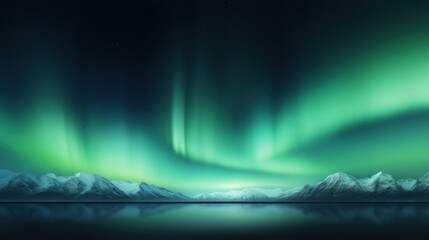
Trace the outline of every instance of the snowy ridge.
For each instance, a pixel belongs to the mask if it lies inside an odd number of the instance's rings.
[[[201,201],[268,201],[277,200],[286,197],[291,194],[299,190],[298,188],[292,189],[274,189],[252,188],[245,189],[237,190],[233,190],[226,192],[221,192],[205,193],[195,196],[195,199]]]
[[[390,175],[384,172],[379,172],[370,177],[361,179],[357,179],[345,173],[336,173],[329,176],[323,181],[313,185],[306,185],[301,190],[286,197],[282,200],[297,201],[393,201],[397,200],[418,201],[429,201],[429,175],[428,173],[418,180],[412,179],[404,179],[396,180]]]
[[[404,179],[396,180],[390,175],[384,172],[379,172],[367,178],[357,179],[350,175],[341,172],[330,175],[320,182],[313,185],[306,185],[302,188],[288,189],[262,189],[252,188],[222,192],[217,192],[200,194],[195,197],[198,201],[279,201],[285,202],[296,201],[403,201],[429,201],[429,173],[425,174],[421,179]]]
[[[429,172],[418,179],[404,179],[396,180],[390,175],[384,172],[379,172],[367,178],[357,179],[345,173],[335,173],[327,177],[321,182],[299,188],[289,189],[280,188],[274,189],[252,188],[222,192],[203,193],[191,198],[180,193],[171,191],[151,184],[126,181],[110,180],[97,175],[86,173],[80,173],[70,176],[58,176],[52,173],[37,175],[0,169],[0,201],[126,201],[163,201],[220,202],[235,201],[239,202],[278,201],[282,202],[299,201],[416,201],[429,201]]]
[[[16,201],[14,200],[24,201],[28,200],[33,201],[37,200],[56,201],[71,201],[76,200],[83,201],[144,201],[148,200],[169,201],[171,200],[176,201],[189,199],[188,197],[180,193],[169,191],[169,190],[145,183],[139,183],[123,181],[109,180],[97,175],[86,173],[77,173],[72,176],[58,176],[52,173],[41,175],[35,175],[27,173],[17,173],[7,170],[0,170],[0,201]]]

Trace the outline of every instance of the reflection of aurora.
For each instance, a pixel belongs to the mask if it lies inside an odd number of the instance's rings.
[[[60,222],[66,220],[76,222],[101,220],[105,219],[114,220],[132,220],[136,221],[160,214],[167,221],[176,218],[180,218],[186,221],[195,221],[194,225],[198,225],[198,221],[209,221],[223,223],[229,220],[240,219],[245,222],[249,216],[259,216],[248,222],[256,221],[261,225],[281,220],[295,220],[301,218],[311,219],[318,216],[323,222],[342,223],[350,223],[363,221],[379,225],[415,220],[427,226],[429,210],[427,205],[410,203],[382,204],[316,204],[311,204],[59,204],[3,204],[0,208],[0,222],[11,222],[18,223],[23,221],[44,222]],[[283,221],[282,223],[291,223],[295,221]]]
[[[0,228],[4,236],[25,236],[22,227],[35,236],[52,236],[54,231],[58,231],[58,236],[67,232],[66,236],[83,237],[97,233],[102,230],[108,239],[121,237],[165,239],[169,238],[180,239],[210,239],[216,232],[216,238],[229,239],[234,239],[238,236],[249,238],[286,238],[298,235],[316,237],[327,233],[331,236],[340,237],[352,234],[359,237],[377,234],[381,236],[422,236],[429,225],[428,217],[428,206],[424,204],[401,203],[395,204],[252,204],[113,204],[24,204],[1,204],[0,209]]]
[[[6,88],[0,88],[0,143],[2,168],[17,170],[43,172],[49,171],[67,175],[80,171],[95,173],[109,178],[148,182],[187,193],[246,187],[292,187],[315,181],[334,172],[341,171],[357,176],[365,176],[381,170],[391,173],[397,178],[418,177],[428,170],[429,142],[428,116],[429,104],[429,81],[427,35],[398,31],[396,36],[408,36],[397,41],[388,41],[381,47],[366,48],[360,44],[361,53],[342,61],[340,57],[322,55],[322,59],[330,59],[330,63],[319,66],[304,63],[293,75],[296,79],[286,80],[278,77],[282,64],[276,68],[257,58],[258,54],[246,52],[258,41],[249,40],[249,46],[236,46],[226,38],[221,40],[230,47],[218,53],[211,49],[214,43],[208,40],[211,33],[196,27],[198,46],[190,47],[180,42],[166,43],[176,50],[159,61],[163,73],[154,77],[164,88],[156,93],[142,91],[142,96],[149,95],[152,103],[158,107],[148,113],[141,109],[142,114],[129,114],[138,104],[128,99],[114,107],[105,102],[106,94],[127,97],[101,85],[96,91],[89,90],[91,97],[85,98],[67,88],[74,78],[65,76],[61,69],[69,70],[67,64],[43,64],[30,62],[21,81],[26,90],[18,96],[11,96]],[[80,99],[89,111],[76,111],[75,99]],[[61,57],[43,52],[42,57],[53,62]],[[217,58],[221,59],[228,67],[219,71]],[[270,59],[270,53],[278,51],[267,47],[264,59]],[[162,28],[166,33],[175,36],[174,29]],[[10,81],[4,73],[0,72],[1,81]],[[200,23],[212,24],[208,19],[201,17]],[[242,23],[236,22],[231,25],[239,30]],[[123,79],[125,89],[133,86]],[[43,37],[52,41],[64,41],[47,36]],[[109,109],[104,112],[95,110],[103,107]],[[239,33],[227,33],[233,37],[238,37]],[[260,29],[256,28],[253,33],[256,37]],[[315,49],[325,48],[322,44]]]

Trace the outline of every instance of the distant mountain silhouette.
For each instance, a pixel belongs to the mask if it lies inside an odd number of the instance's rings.
[[[390,175],[384,172],[380,172],[368,178],[358,179],[344,173],[336,173],[329,176],[321,182],[314,185],[306,185],[300,190],[283,198],[283,200],[294,201],[385,201],[406,200],[429,201],[429,175],[428,173],[418,180],[410,179],[402,179],[397,181]]]
[[[173,201],[189,200],[190,198],[180,193],[170,191],[166,189],[145,183],[139,183],[124,181],[109,180],[97,175],[86,173],[78,173],[72,176],[60,176],[50,173],[42,175],[35,175],[27,173],[18,172],[18,173],[7,170],[0,170],[0,201],[12,201],[16,200],[23,201],[27,200],[32,201],[38,200],[57,201],[71,201],[75,200],[94,201]]]
[[[308,201],[429,201],[429,173],[425,174],[421,179],[406,179],[396,180],[390,175],[384,172],[379,172],[368,178],[357,179],[350,175],[343,173],[336,173],[327,177],[322,181],[313,185],[306,185],[302,188],[288,189],[256,189],[252,188],[225,192],[218,192],[201,194],[195,197],[198,201],[257,201],[305,202]]]
[[[288,189],[276,189],[250,188],[225,192],[203,193],[191,198],[180,193],[171,191],[151,184],[125,181],[110,180],[97,175],[86,173],[80,173],[70,176],[58,176],[52,173],[41,175],[5,170],[0,170],[0,201],[126,201],[172,201],[195,202],[305,202],[354,201],[429,201],[429,172],[419,179],[404,179],[396,180],[390,175],[384,172],[379,172],[368,178],[358,179],[344,173],[336,173],[327,177],[322,181],[313,185],[306,185],[300,188]]]

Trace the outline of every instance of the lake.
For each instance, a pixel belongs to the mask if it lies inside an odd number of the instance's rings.
[[[324,204],[308,203],[297,204],[269,203],[252,204],[246,203],[177,204],[173,203],[158,204],[152,203],[46,203],[0,203],[0,223],[1,239],[34,238],[81,239],[95,238],[110,239],[241,239],[271,238],[275,239],[293,237],[308,237],[329,236],[333,238],[359,238],[377,235],[381,237],[403,237],[429,235],[429,204],[421,203],[349,203],[345,204],[329,203]]]

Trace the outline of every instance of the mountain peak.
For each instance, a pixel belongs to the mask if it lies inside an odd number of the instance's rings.
[[[389,174],[385,172],[381,171],[379,171],[379,172],[367,178],[362,179],[358,180],[360,185],[367,191],[372,192],[380,193],[396,191],[400,187],[396,180]]]
[[[35,175],[28,173],[16,173],[6,170],[0,170],[0,201],[5,200],[25,200],[32,201],[41,200],[45,201],[68,200],[86,200],[90,201],[95,200],[107,201],[118,200],[131,200],[135,201],[160,200],[166,201],[171,200],[185,200],[189,198],[179,193],[173,192],[163,188],[148,184],[146,188],[140,188],[140,183],[110,180],[94,174],[79,172],[71,176],[57,176],[52,173],[41,175]]]
[[[372,176],[391,176],[391,175],[383,171],[380,171],[375,174]]]
[[[429,172],[425,173],[420,179],[421,180],[425,181],[423,180],[429,180]]]
[[[369,179],[373,181],[377,180],[390,181],[394,181],[394,178],[389,174],[385,172],[381,171],[379,171],[379,172],[371,176]]]
[[[351,176],[345,173],[341,172],[337,172],[337,173],[332,174],[327,177],[328,178],[337,178],[339,179],[350,178]]]
[[[76,177],[84,177],[91,176],[93,175],[88,173],[82,172],[78,172],[73,175]]]
[[[287,192],[280,189],[271,189],[249,188],[237,190],[230,190],[226,192],[219,192],[205,193],[195,196],[196,199],[204,201],[252,201],[269,200],[273,200],[278,199],[284,196]]]
[[[341,182],[348,183],[355,182],[356,180],[355,178],[350,175],[347,174],[342,172],[339,172],[332,174],[325,178],[326,179],[322,182],[330,183]]]
[[[0,169],[0,177],[5,177],[13,174],[15,173],[7,169]]]
[[[79,172],[74,175],[74,176],[83,182],[88,185],[90,185],[94,183],[96,179],[96,175],[91,174],[82,172]]]
[[[53,173],[48,173],[44,175],[48,177],[51,178],[56,178],[57,176]]]

